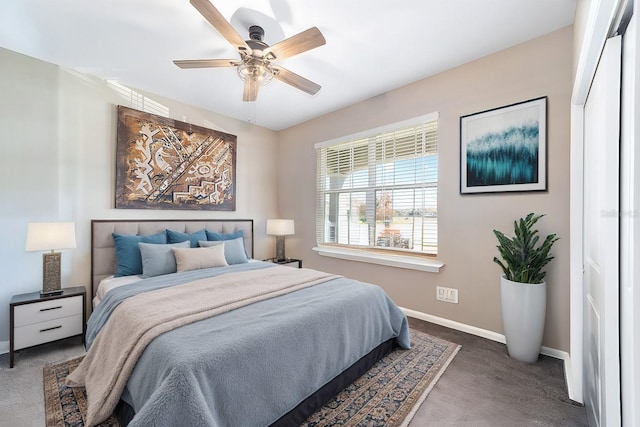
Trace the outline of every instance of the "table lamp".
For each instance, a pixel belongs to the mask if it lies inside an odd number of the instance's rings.
[[[276,236],[276,260],[285,260],[285,240],[284,236],[289,235],[293,235],[295,232],[293,219],[268,219],[266,226],[266,234]]]
[[[40,294],[43,296],[53,295],[62,293],[61,286],[61,253],[54,250],[69,249],[76,249],[75,228],[74,222],[48,222],[46,223],[29,223],[28,228],[26,246],[25,251],[51,251],[43,254],[43,286]]]

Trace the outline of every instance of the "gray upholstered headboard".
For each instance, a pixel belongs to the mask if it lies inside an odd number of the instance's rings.
[[[243,230],[245,247],[248,255],[253,259],[253,220],[228,220],[224,219],[210,220],[138,220],[127,219],[125,220],[91,220],[91,261],[92,299],[101,280],[110,275],[114,274],[116,267],[115,245],[112,233],[140,235],[154,234],[168,229],[185,233],[192,233],[203,229],[220,233],[231,233],[239,230]]]

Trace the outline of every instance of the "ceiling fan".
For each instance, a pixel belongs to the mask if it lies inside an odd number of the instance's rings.
[[[191,3],[218,32],[238,50],[240,56],[240,60],[230,59],[174,60],[174,64],[181,68],[237,67],[238,74],[244,82],[243,101],[248,102],[255,101],[257,97],[259,86],[267,84],[274,78],[312,95],[316,94],[321,86],[280,66],[273,65],[272,62],[290,57],[326,44],[326,42],[321,32],[315,26],[270,46],[262,41],[264,30],[259,26],[250,26],[249,31],[249,40],[244,40],[209,0],[190,0]]]

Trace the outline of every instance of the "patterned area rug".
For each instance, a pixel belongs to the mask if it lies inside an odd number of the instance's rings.
[[[84,427],[87,408],[86,395],[85,387],[79,388],[66,387],[65,380],[67,375],[77,367],[83,358],[82,356],[71,360],[54,365],[43,367],[43,373],[44,395],[45,407],[46,427]],[[117,419],[112,415],[109,419],[98,425],[101,427],[120,427]]]
[[[304,427],[337,426],[351,427],[356,426],[406,426],[436,383],[458,351],[460,346],[411,329],[412,350],[396,350],[381,360],[359,379],[340,393],[336,397],[315,413],[305,422]],[[86,410],[86,393],[84,388],[69,388],[64,383],[66,376],[81,362],[81,357],[59,364],[45,367],[43,371],[46,421],[46,427],[83,427]],[[119,426],[114,416],[98,426],[105,427]]]

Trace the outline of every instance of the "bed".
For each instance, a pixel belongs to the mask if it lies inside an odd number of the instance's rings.
[[[281,266],[253,259],[253,220],[92,220],[92,293],[94,309],[87,326],[87,355],[80,366],[68,377],[70,385],[87,386],[89,424],[98,423],[115,410],[121,425],[297,426],[339,392],[396,347],[410,348],[407,318],[379,287],[318,271]],[[131,254],[123,249],[123,241],[139,248],[145,275],[122,266]],[[175,267],[168,266],[167,256],[174,256]],[[112,288],[107,292],[100,288],[101,282]],[[152,241],[164,235],[167,241]]]

